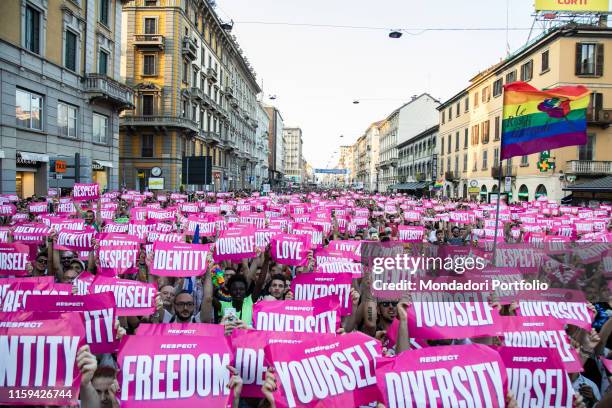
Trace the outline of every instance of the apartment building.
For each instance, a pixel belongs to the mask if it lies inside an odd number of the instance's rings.
[[[470,85],[439,107],[441,152],[439,160],[439,174],[445,178],[445,191],[446,195],[488,199],[489,193],[497,191],[497,177],[500,173],[511,180],[511,190],[507,192],[513,201],[527,201],[543,196],[558,200],[565,196],[563,188],[596,177],[612,174],[612,131],[609,127],[612,120],[612,107],[609,103],[612,99],[612,70],[607,68],[612,66],[612,29],[606,27],[567,25],[552,28],[501,62],[480,73],[470,80]],[[548,152],[553,168],[544,172],[536,165],[540,160],[540,153],[511,159],[499,164],[500,145],[502,129],[503,85],[516,81],[524,81],[539,89],[551,88],[567,85],[584,85],[592,91],[591,104],[587,112],[588,144],[554,149]],[[501,192],[505,192],[504,183]]]
[[[208,156],[212,162],[212,183],[216,191],[250,187],[258,161],[256,155],[257,103],[256,96],[260,90],[253,70],[227,25],[219,19],[212,3],[202,0],[129,0],[124,3],[124,54],[122,69],[128,84],[136,91],[135,109],[126,112],[121,121],[121,144],[122,182],[130,188],[146,190],[153,167],[159,168],[167,190],[174,190],[186,184],[187,180],[182,180],[182,158],[192,156]],[[205,186],[191,186],[200,189]]]
[[[0,101],[3,107],[0,119],[0,192],[5,193],[16,193],[19,197],[46,196],[49,188],[71,188],[75,182],[94,182],[99,184],[102,190],[119,188],[119,126],[118,113],[133,106],[133,91],[120,82],[121,28],[121,0],[4,0],[1,5],[0,22]],[[67,169],[57,177],[54,164],[56,160],[64,161]]]
[[[434,125],[402,143],[398,144],[398,175],[399,183],[404,183],[410,185],[404,186],[403,190],[421,191],[437,179],[436,167],[439,154],[438,135],[438,125]]]
[[[287,182],[301,184],[304,180],[303,168],[302,164],[303,146],[302,130],[298,127],[285,127],[283,130],[284,144],[284,160],[285,164],[284,168],[285,172],[284,177]]]
[[[284,124],[282,116],[280,112],[276,107],[263,105],[269,119],[268,162],[268,175],[269,183],[274,186],[282,186],[283,182],[283,177],[285,172],[284,163],[284,136],[283,134]]]

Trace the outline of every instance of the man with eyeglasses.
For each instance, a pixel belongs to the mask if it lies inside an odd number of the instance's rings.
[[[193,296],[188,291],[184,290],[175,296],[173,304],[174,315],[163,308],[163,314],[162,323],[201,323],[203,322],[201,314],[202,314],[201,310],[195,313],[195,302]]]

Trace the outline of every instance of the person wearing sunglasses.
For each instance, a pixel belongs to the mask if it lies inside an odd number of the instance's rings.
[[[396,317],[397,315],[397,307],[398,301],[392,301],[386,300],[384,301],[379,301],[377,307],[378,305],[377,331],[386,331]]]

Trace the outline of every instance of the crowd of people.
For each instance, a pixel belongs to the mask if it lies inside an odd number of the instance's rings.
[[[551,251],[537,262],[535,275],[553,287],[582,292],[591,317],[587,325],[570,324],[566,319],[550,316],[545,319],[559,321],[572,353],[579,356],[578,366],[563,365],[563,373],[571,384],[570,407],[612,407],[612,365],[607,365],[608,353],[612,351],[612,301],[609,297],[606,242],[612,238],[611,205],[600,204],[592,208],[565,206],[543,199],[527,203],[501,204],[498,216],[496,205],[446,198],[418,198],[402,194],[372,194],[330,190],[301,193],[176,193],[158,194],[129,191],[105,193],[92,200],[79,200],[71,196],[22,199],[8,195],[0,197],[0,241],[4,245],[25,244],[29,255],[24,271],[5,272],[0,298],[4,319],[10,311],[5,304],[8,291],[30,278],[52,278],[57,285],[71,285],[72,296],[87,295],[98,277],[138,282],[155,287],[154,307],[149,314],[120,314],[114,318],[115,351],[93,354],[88,344],[79,348],[75,361],[80,377],[79,403],[83,407],[137,406],[123,400],[122,396],[132,397],[122,384],[121,346],[150,325],[186,329],[217,325],[230,346],[235,333],[257,330],[262,305],[277,302],[317,301],[316,294],[307,299],[294,291],[295,280],[309,274],[350,277],[350,291],[344,294],[345,307],[333,335],[317,329],[304,331],[311,338],[360,334],[376,341],[385,364],[419,350],[484,344],[491,351],[508,344],[499,333],[461,337],[441,331],[433,338],[423,338],[413,333],[414,301],[407,292],[394,298],[381,298],[371,286],[372,277],[361,264],[361,243],[395,243],[413,254],[444,248],[459,249],[463,255],[490,254],[493,246],[524,244],[533,249],[554,241],[563,245],[584,244],[598,249],[597,256],[581,257],[570,249]],[[223,367],[228,371],[231,407],[289,406],[285,381],[272,363],[259,375],[258,392],[243,395],[244,371],[234,362]],[[460,405],[455,397],[448,399],[425,389],[422,397],[403,395],[404,403],[391,402],[379,386],[379,399],[368,402],[374,406],[487,406],[532,407],[535,400],[515,395],[517,389],[528,385],[506,383],[502,404],[474,393]],[[197,245],[207,249],[206,260],[199,273],[158,273],[162,243]],[[138,242],[133,265],[124,273],[117,273],[118,266],[100,254],[123,237]],[[256,249],[241,257],[240,247],[224,257],[218,247],[220,237],[234,230],[239,237],[257,233]],[[284,262],[278,251],[276,234],[307,237],[304,253]],[[520,315],[519,299],[491,296],[488,305],[496,316],[511,319]],[[68,230],[78,234],[93,231],[84,247],[61,237]],[[25,405],[28,399],[9,399],[0,391],[0,405]],[[0,350],[10,350],[1,337],[15,335],[10,328],[0,326]],[[299,406],[337,406],[333,399],[316,401]],[[0,390],[5,386],[5,367],[0,362]],[[558,402],[541,406],[566,406]]]

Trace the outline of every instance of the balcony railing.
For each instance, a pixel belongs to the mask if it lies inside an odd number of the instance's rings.
[[[197,58],[197,45],[194,39],[188,36],[183,37],[182,48],[183,55],[184,55],[189,59],[193,61]]]
[[[184,128],[193,132],[198,133],[199,131],[198,124],[192,120],[187,118],[172,116],[137,116],[127,115],[120,118],[120,126],[130,126],[134,127],[143,126],[155,126],[161,128],[173,127]]]
[[[211,131],[201,131],[201,136],[207,141],[216,143],[220,143],[221,141],[221,137],[219,133]]]
[[[127,86],[104,75],[91,73],[85,75],[84,84],[85,92],[89,94],[91,99],[103,99],[108,101],[117,106],[119,110],[128,109],[133,109],[134,105],[134,93],[132,89]]]
[[[459,174],[456,173],[452,171],[448,172],[445,172],[445,180],[450,181],[460,180],[459,179]]]
[[[193,97],[193,98],[201,101],[204,100],[204,96],[205,94],[203,90],[197,87],[192,87],[191,90],[191,94]]]
[[[136,34],[134,37],[134,45],[141,48],[156,48],[163,51],[164,47],[165,39],[163,35],[157,34]]]
[[[566,167],[566,173],[581,175],[607,175],[612,174],[612,161],[601,161],[579,160],[575,160],[571,161],[568,161]]]
[[[225,93],[229,98],[233,97],[233,88],[230,86],[225,86]]]
[[[502,168],[502,177],[516,177],[517,173],[517,166],[511,166],[503,165]],[[491,177],[497,179],[500,175],[500,167],[498,166],[494,166],[492,167],[491,168]]]
[[[214,68],[210,68],[210,66],[207,70],[207,75],[210,80],[214,82],[218,81],[217,80],[217,72]]]

